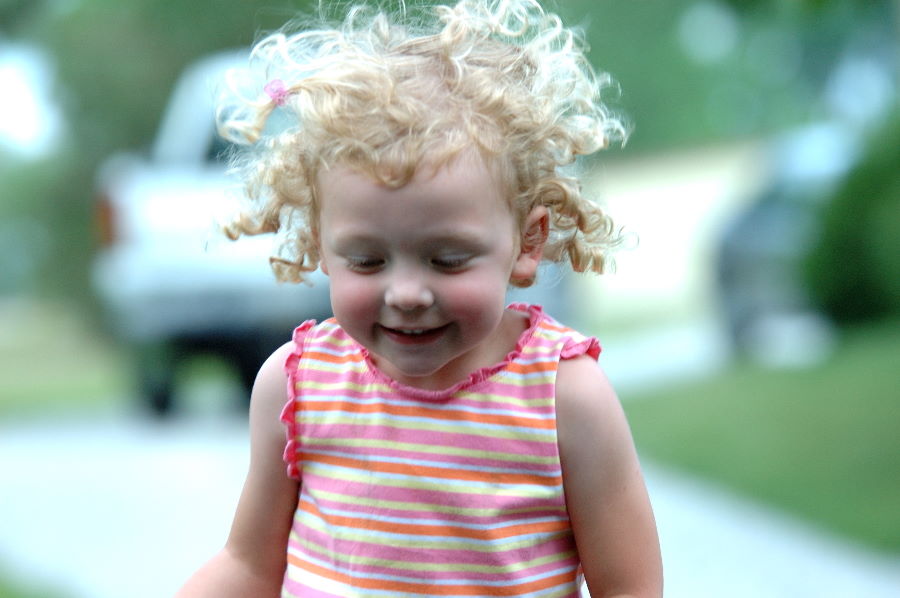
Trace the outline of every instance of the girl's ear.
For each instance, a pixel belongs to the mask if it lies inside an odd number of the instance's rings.
[[[534,207],[525,219],[522,230],[519,253],[514,264],[510,277],[511,281],[529,284],[534,278],[543,256],[543,250],[549,236],[549,214],[545,206],[539,205]]]

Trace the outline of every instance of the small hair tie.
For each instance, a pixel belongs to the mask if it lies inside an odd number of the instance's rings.
[[[274,79],[265,85],[264,91],[272,100],[277,106],[283,106],[290,93],[285,87],[284,82],[280,79]]]

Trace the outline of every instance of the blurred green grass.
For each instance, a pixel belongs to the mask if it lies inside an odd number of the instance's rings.
[[[19,418],[95,412],[114,408],[126,400],[128,391],[128,364],[121,350],[96,331],[96,323],[64,304],[19,298],[0,301],[0,421]]]
[[[8,572],[0,568],[0,598],[61,598],[63,594],[39,585],[24,585],[11,581],[12,577]]]
[[[0,301],[0,423],[25,419],[71,416],[81,417],[141,408],[143,404],[138,400],[131,351],[99,330],[96,321],[73,305],[57,302],[18,299]],[[246,408],[246,391],[241,388],[234,372],[219,359],[207,355],[187,360],[179,366],[177,375],[178,399],[183,404],[179,412],[184,414],[221,412],[224,404],[229,410],[243,413]]]
[[[897,434],[900,429],[900,361],[900,320],[846,330],[834,355],[825,363],[809,369],[768,369],[743,362],[712,378],[627,397],[625,405],[640,452],[657,462],[719,482],[743,494],[754,497],[804,519],[887,552],[900,553],[900,445]]]

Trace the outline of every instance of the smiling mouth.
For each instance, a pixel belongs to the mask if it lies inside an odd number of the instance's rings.
[[[384,326],[380,326],[381,330],[391,339],[401,344],[423,344],[431,342],[440,337],[450,324],[434,328],[392,328]]]

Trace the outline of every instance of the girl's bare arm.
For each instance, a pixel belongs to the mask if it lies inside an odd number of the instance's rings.
[[[287,399],[287,383],[282,367],[290,349],[289,343],[276,351],[261,368],[253,388],[250,411],[251,456],[249,470],[225,547],[194,574],[177,594],[176,598],[234,597],[277,598],[280,594],[286,562],[286,547],[299,487],[297,482],[288,477],[282,457],[285,445],[285,430],[278,418]]]
[[[585,356],[561,362],[557,382],[557,421],[566,500],[580,558],[592,598],[657,598],[662,596],[662,565],[655,522],[629,427],[615,392],[600,367],[591,359]]]

